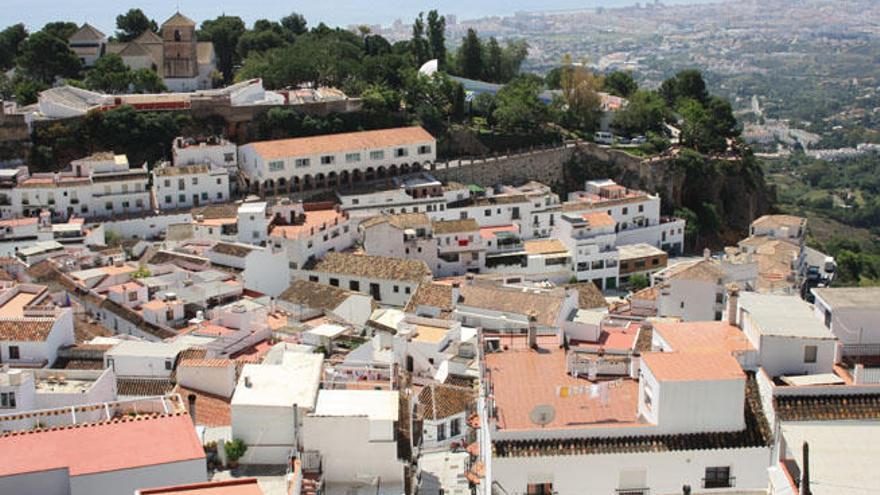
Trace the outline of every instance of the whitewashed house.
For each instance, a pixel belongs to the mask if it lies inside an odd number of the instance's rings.
[[[422,449],[430,451],[435,449],[448,448],[454,443],[463,447],[467,442],[468,427],[467,422],[468,415],[475,409],[476,395],[473,390],[452,385],[430,384],[422,389],[418,396],[417,412],[422,419],[421,444]]]
[[[217,203],[224,203],[230,201],[230,180],[227,170],[217,165],[201,163],[202,164],[172,165],[168,163],[163,163],[154,168],[152,172],[157,205],[158,209],[187,209]]]

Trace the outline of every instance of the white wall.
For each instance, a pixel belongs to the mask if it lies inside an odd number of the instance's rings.
[[[665,317],[678,317],[685,321],[712,321],[721,319],[718,313],[724,311],[724,299],[722,295],[722,303],[716,303],[716,294],[723,293],[724,288],[714,283],[695,280],[674,279],[663,282],[658,299],[658,316]]]
[[[157,208],[162,209],[169,209],[190,208],[197,206],[194,200],[193,195],[198,196],[198,207],[214,203],[222,203],[230,200],[229,183],[229,176],[224,169],[213,169],[207,173],[160,176],[154,173],[154,186],[156,194]]]
[[[236,386],[235,375],[235,366],[233,362],[224,367],[214,366],[179,366],[176,375],[177,383],[186,388],[197,390],[227,398],[232,396]]]
[[[103,495],[131,495],[136,490],[146,488],[203,482],[207,481],[207,470],[205,458],[193,460],[101,473],[77,476],[70,478],[70,495],[93,495],[99,493]]]
[[[232,428],[233,437],[244,441],[248,448],[245,458],[240,462],[259,464],[285,464],[290,451],[294,446],[296,433],[294,407],[268,406],[233,404],[231,408]],[[304,413],[300,410],[300,416]]]
[[[328,285],[331,285],[329,281],[331,278],[339,280],[339,287],[345,289],[350,289],[350,282],[354,280],[359,282],[359,291],[370,296],[370,284],[375,283],[379,284],[381,300],[377,302],[387,305],[401,307],[405,306],[418,285],[418,283],[409,281],[395,281],[357,277],[352,277],[342,274],[334,274],[311,271],[301,271],[299,278],[311,279],[311,277],[317,277],[317,282]],[[397,287],[397,292],[393,289]]]
[[[0,477],[0,493],[6,494],[25,495],[71,495],[69,472],[66,467],[53,470],[42,471],[11,476],[4,476]]]
[[[115,233],[125,238],[131,238],[136,237],[142,239],[148,239],[153,238],[160,234],[165,232],[169,225],[185,223],[188,224],[194,222],[191,213],[180,213],[178,214],[160,214],[128,219],[116,220],[110,220],[103,222],[106,231]]]
[[[403,483],[403,465],[397,458],[397,441],[370,441],[371,423],[367,416],[338,417],[322,416],[307,416],[303,421],[303,445],[306,450],[317,450],[322,453],[324,481],[332,482],[352,482],[379,476],[384,484]]]
[[[835,359],[836,341],[828,339],[812,339],[791,337],[769,336],[762,336],[759,351],[760,364],[770,376],[831,373]],[[816,363],[804,363],[805,347],[809,345],[814,345],[818,348]]]
[[[730,466],[731,476],[736,478],[736,487],[732,489],[714,489],[710,493],[724,493],[730,491],[764,493],[768,485],[769,447],[735,449],[569,456],[565,455],[534,457],[503,458],[495,456],[492,460],[492,478],[510,495],[520,495],[525,493],[529,483],[552,482],[555,495],[603,495],[614,494],[621,485],[621,477],[633,472],[644,471],[644,487],[629,486],[624,488],[649,488],[651,494],[681,494],[683,485],[690,485],[695,493],[707,493],[701,488],[706,467],[717,467]]]
[[[273,253],[270,249],[252,251],[246,258],[246,265],[242,275],[244,288],[275,297],[279,296],[290,285],[291,277],[288,260],[284,252]]]

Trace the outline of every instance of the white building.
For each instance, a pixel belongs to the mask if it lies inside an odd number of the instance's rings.
[[[806,234],[807,218],[788,215],[765,215],[753,221],[750,227],[750,236],[765,236],[775,239],[788,241],[798,245],[802,245]]]
[[[563,214],[557,225],[557,238],[566,246],[572,257],[574,275],[578,281],[591,281],[598,287],[602,289],[613,289],[618,286],[619,268],[619,252],[616,247],[617,239],[615,232],[615,220],[608,214],[604,212],[594,212],[577,215],[569,214]]]
[[[285,253],[271,248],[256,246],[249,244],[218,242],[205,252],[205,256],[215,265],[229,267],[242,271],[242,278],[245,288],[264,294],[272,296],[277,296],[287,288],[290,280],[290,272],[288,260]]]
[[[379,303],[401,307],[405,306],[411,295],[420,283],[432,280],[431,272],[423,261],[343,253],[328,252],[325,257],[300,272],[299,277],[315,282],[368,294]]]
[[[646,243],[672,253],[679,253],[683,251],[685,223],[683,219],[660,217],[660,197],[641,191],[628,189],[610,180],[587,181],[585,191],[570,194],[569,201],[562,205],[562,210],[571,213],[605,212],[616,221],[617,245]]]
[[[111,370],[92,370],[12,369],[5,368],[0,371],[0,414],[6,415],[31,411],[115,401],[117,397],[115,376]],[[23,417],[15,429],[29,429],[35,426],[33,418]],[[3,426],[9,426],[9,421],[5,421]]]
[[[444,186],[432,176],[426,173],[422,173],[415,176],[403,177],[391,177],[389,185],[367,185],[344,190],[337,190],[336,194],[342,208],[356,220],[387,214],[423,213],[440,214],[445,211],[449,195],[462,199],[468,196],[468,190],[464,185],[458,184]]]
[[[75,341],[72,308],[56,307],[50,298],[46,287],[21,284],[0,293],[0,362],[21,367],[40,367],[51,366],[56,360],[59,347],[73,345]]]
[[[838,341],[834,334],[816,318],[810,305],[796,296],[784,296],[743,292],[738,297],[735,321],[758,351],[760,364],[769,376],[826,374],[831,373],[833,369]]]
[[[436,140],[421,127],[410,127],[268,141],[253,142],[239,148],[239,165],[251,186],[265,193],[349,184],[407,173],[419,170],[436,159]]]
[[[421,447],[425,450],[431,450],[441,448],[448,448],[453,442],[463,447],[466,443],[468,430],[467,419],[468,414],[475,409],[476,394],[470,389],[449,385],[431,384],[424,387],[418,396],[417,411],[422,418]]]
[[[137,168],[130,168],[126,156],[104,152],[71,162],[70,170],[62,172],[33,174],[21,180],[11,192],[11,211],[14,216],[34,216],[44,209],[50,211],[54,217],[66,219],[74,215],[87,218],[104,217],[147,212],[152,209],[149,185],[150,177],[145,164]]]
[[[178,355],[184,350],[192,346],[192,342],[185,339],[181,339],[171,342],[151,342],[132,340],[122,340],[104,353],[104,367],[113,370],[118,377],[125,378],[143,378],[166,379],[171,376]]]
[[[816,317],[831,331],[844,346],[857,346],[865,344],[872,345],[880,344],[880,288],[872,287],[846,288],[816,288],[811,290],[815,298],[814,308]]]
[[[371,493],[394,495],[403,492],[404,462],[398,459],[396,424],[400,419],[398,391],[378,390],[320,390],[313,412],[303,419],[303,448],[305,452],[316,451],[322,455],[322,470],[326,493],[334,495],[349,493],[354,489],[371,487]]]
[[[243,203],[238,209],[237,213],[238,241],[242,243],[247,243],[260,245],[266,242],[268,235],[268,230],[270,222],[267,213],[267,204],[264,202]]]
[[[314,410],[323,367],[323,355],[297,352],[282,352],[278,362],[258,364],[246,364],[242,370],[231,403],[232,425],[232,437],[243,440],[248,447],[242,462],[248,464],[285,464],[298,443],[301,433],[303,417]]]
[[[172,165],[177,166],[204,164],[225,169],[231,177],[238,173],[237,155],[237,147],[234,143],[222,138],[212,137],[205,139],[198,139],[178,137],[172,142]]]
[[[304,280],[296,280],[277,298],[276,304],[278,308],[288,312],[293,319],[304,320],[322,314],[332,321],[336,321],[361,327],[369,320],[374,304],[371,297],[362,293]]]
[[[205,454],[190,417],[184,413],[173,414],[146,415],[96,423],[85,423],[63,428],[38,429],[0,437],[0,493],[29,495],[90,495],[98,493],[110,495],[130,495],[141,488],[207,481]],[[56,412],[62,414],[69,412],[70,407]]]
[[[291,203],[287,200],[283,200],[272,208],[272,224],[270,228],[268,242],[276,249],[285,253],[291,268],[295,269],[303,267],[309,260],[322,258],[327,252],[348,250],[353,244],[355,236],[355,227],[348,214],[335,207],[320,203],[314,204]]]
[[[224,168],[211,164],[171,165],[167,163],[160,165],[153,169],[153,181],[158,209],[177,209],[192,208],[215,203],[224,203],[230,201],[229,175]]]
[[[657,307],[658,316],[679,318],[684,321],[720,321],[725,307],[725,285],[729,280],[717,261],[710,259],[701,259],[693,261],[682,261],[652,275],[652,285],[658,288]]]

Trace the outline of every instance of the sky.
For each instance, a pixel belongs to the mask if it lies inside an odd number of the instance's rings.
[[[602,6],[611,7],[633,5],[637,0],[379,0],[311,0],[300,2],[253,0],[152,0],[137,2],[122,2],[111,0],[3,0],[0,12],[0,28],[23,21],[30,30],[40,29],[47,21],[66,20],[78,23],[89,22],[109,35],[115,29],[115,16],[135,6],[139,7],[150,17],[160,23],[169,17],[178,9],[197,22],[223,14],[238,15],[250,26],[255,19],[278,19],[294,11],[303,14],[311,26],[323,22],[329,25],[376,24],[387,25],[399,18],[409,23],[418,12],[437,8],[442,14],[456,14],[460,20],[495,15],[510,15],[518,11],[541,11]],[[664,3],[704,3],[709,0],[664,0]]]

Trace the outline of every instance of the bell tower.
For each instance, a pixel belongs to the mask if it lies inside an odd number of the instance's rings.
[[[178,12],[163,23],[161,29],[163,44],[163,65],[165,78],[192,78],[198,76],[197,40],[195,31],[196,23]]]

